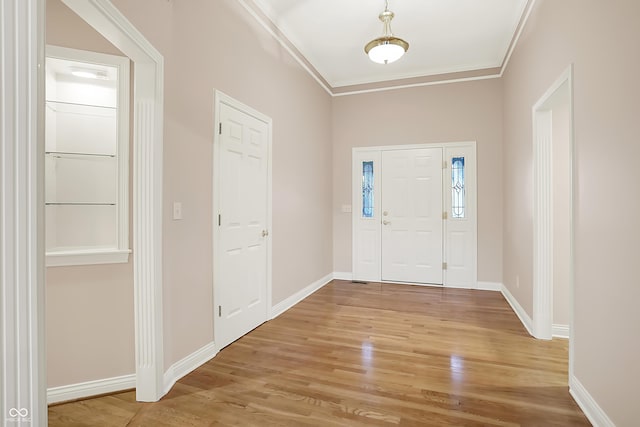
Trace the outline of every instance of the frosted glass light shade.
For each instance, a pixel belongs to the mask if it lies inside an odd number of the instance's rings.
[[[398,43],[394,39],[388,40],[383,40],[377,39],[369,44],[375,44],[371,47],[369,47],[368,54],[369,58],[374,62],[382,64],[386,64],[394,62],[401,58],[404,54],[407,48]],[[406,42],[402,42],[407,46]]]

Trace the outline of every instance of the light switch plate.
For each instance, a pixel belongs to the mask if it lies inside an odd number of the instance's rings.
[[[182,218],[182,206],[181,202],[174,202],[173,205],[173,220],[181,220]]]

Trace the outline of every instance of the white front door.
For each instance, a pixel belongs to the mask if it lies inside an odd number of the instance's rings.
[[[382,172],[381,197],[382,201],[381,262],[381,277],[383,281],[438,284],[443,284],[443,222],[442,147],[405,150],[391,150],[382,152]]]
[[[218,348],[222,348],[266,321],[268,314],[267,282],[268,238],[268,165],[269,123],[257,118],[226,103],[219,103],[219,130],[216,165],[219,169],[214,190],[218,192],[217,233],[214,237],[218,239],[215,269],[216,286],[215,319],[215,341]]]

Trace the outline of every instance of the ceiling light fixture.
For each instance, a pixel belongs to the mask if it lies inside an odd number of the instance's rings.
[[[385,10],[379,14],[379,18],[383,23],[383,35],[367,43],[364,48],[365,52],[373,62],[384,64],[392,63],[402,57],[409,47],[409,43],[402,39],[394,36],[392,32],[390,23],[395,15],[388,8],[388,0],[385,0]]]
[[[72,68],[71,73],[73,76],[90,79],[108,80],[108,76],[104,71],[87,69],[83,68]]]

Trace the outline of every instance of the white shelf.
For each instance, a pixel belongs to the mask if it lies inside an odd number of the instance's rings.
[[[117,107],[113,106],[72,102],[56,100],[45,100],[48,107],[57,112],[66,112],[84,114],[102,114],[115,115],[117,111]]]
[[[64,266],[105,264],[124,263],[128,262],[131,250],[105,249],[86,248],[80,247],[78,248],[64,249],[48,252],[46,252],[46,267]]]
[[[56,158],[68,158],[81,157],[79,158],[86,157],[101,157],[114,158],[117,156],[114,154],[92,153],[71,152],[57,151],[46,151],[44,154]]]

